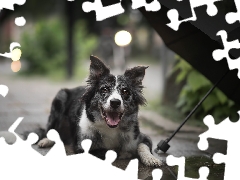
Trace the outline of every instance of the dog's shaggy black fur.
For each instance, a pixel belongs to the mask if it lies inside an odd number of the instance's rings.
[[[65,145],[73,145],[74,149],[74,153],[79,153],[83,152],[81,145],[81,141],[85,139],[92,139],[92,144],[90,153],[105,151],[112,149],[119,155],[123,152],[127,152],[132,157],[138,157],[138,146],[140,143],[145,144],[149,149],[150,153],[152,150],[152,143],[149,137],[140,132],[138,122],[138,111],[140,105],[144,105],[146,101],[142,93],[142,81],[144,77],[146,66],[140,66],[126,70],[123,75],[115,76],[111,74],[109,69],[97,57],[91,56],[90,74],[87,83],[87,87],[79,87],[72,89],[63,89],[58,92],[52,103],[51,111],[46,129],[45,134],[51,129],[57,130],[61,139]],[[118,105],[113,106],[112,101],[117,101]]]

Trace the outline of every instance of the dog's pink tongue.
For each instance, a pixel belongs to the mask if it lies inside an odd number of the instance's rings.
[[[120,121],[118,114],[119,113],[110,112],[108,113],[107,114],[107,119],[106,117],[107,123],[107,124],[111,126],[115,126],[118,125],[118,124]]]

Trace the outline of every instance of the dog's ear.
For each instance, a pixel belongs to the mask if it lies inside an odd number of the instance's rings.
[[[127,69],[124,74],[124,76],[128,78],[128,79],[132,81],[132,83],[140,85],[141,83],[142,85],[142,81],[145,75],[145,70],[149,67],[147,66],[139,66],[129,69]]]
[[[145,105],[146,103],[146,99],[144,98],[142,88],[143,90],[142,81],[145,75],[145,70],[149,67],[147,66],[138,66],[133,68],[132,68],[125,71],[124,75],[130,82],[134,87],[135,88],[135,92],[137,103],[140,105]]]
[[[91,62],[90,67],[90,78],[98,79],[101,76],[109,74],[110,72],[109,68],[97,57],[92,55],[90,57]]]

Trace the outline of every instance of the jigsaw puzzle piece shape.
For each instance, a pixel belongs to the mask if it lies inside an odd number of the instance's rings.
[[[220,153],[216,153],[213,155],[213,159],[214,163],[219,164],[227,162],[226,161],[227,156]]]
[[[198,148],[201,150],[207,150],[209,145],[207,139],[208,138],[204,138],[205,136],[203,138],[203,135],[199,135],[200,139],[200,141],[198,143]],[[215,127],[215,122],[213,116],[209,115],[205,117],[203,121],[206,126],[208,126],[208,129],[211,129]]]
[[[55,156],[56,158],[66,156],[66,153],[64,145],[60,138],[60,137],[57,131],[53,129],[52,129],[48,131],[47,135],[48,139],[55,142],[54,146],[53,146],[47,154],[46,156],[54,158]]]
[[[82,141],[81,144],[82,147],[84,151],[84,153],[89,153],[90,148],[92,144],[92,141],[88,139],[86,139]]]
[[[236,33],[233,31],[238,29],[240,24],[238,23],[231,24],[227,23],[225,18],[226,14],[233,11],[231,8],[220,8],[218,9],[218,13],[214,16],[209,16],[206,11],[207,7],[205,4],[204,6],[200,6],[194,9],[196,10],[194,11],[197,18],[197,20],[195,21],[191,21],[191,24],[195,26],[207,35],[212,39],[218,41],[220,45],[221,41],[221,38],[218,36],[216,36],[217,32],[219,32],[219,30],[225,30],[228,34],[228,39],[234,40],[238,38],[238,33],[239,29]],[[215,3],[217,7],[226,7],[226,3],[223,1],[219,1]]]
[[[22,46],[18,43],[16,42],[14,42],[10,44],[10,52],[6,52],[3,54],[0,53],[0,56],[7,57],[5,58],[10,58],[14,61],[19,60],[21,57],[21,50],[19,49],[15,49],[13,48],[20,47]]]
[[[22,5],[27,1],[25,0],[3,0],[2,2],[1,0],[0,6],[0,10],[4,8],[6,9],[13,10],[14,10],[14,4]]]
[[[138,179],[138,172],[137,174],[138,170],[138,164],[139,166],[138,162],[139,163],[138,159],[134,159],[132,160],[131,160],[125,170],[126,173],[129,174],[129,179]]]
[[[240,124],[239,122],[233,123],[227,118],[223,121],[217,125],[214,122],[213,116],[209,115],[204,118],[204,124],[206,124],[208,126],[209,130],[199,135],[200,139],[198,143],[198,148],[201,150],[205,150],[207,149],[209,144],[208,143],[207,139],[210,138],[216,139],[227,140],[232,137],[235,133],[235,130],[238,131],[237,129],[240,128]],[[222,133],[227,131],[225,130],[230,128],[232,133]]]
[[[32,144],[36,143],[38,139],[38,137],[37,135],[33,133],[29,134],[26,141],[23,141],[15,132],[15,130],[20,123],[22,122],[23,118],[21,117],[16,120],[9,129],[10,130],[8,131],[16,136],[16,141],[13,145],[9,146],[5,146],[5,149],[0,149],[0,154],[4,154],[5,155],[9,153],[12,157],[13,159],[17,157],[19,160],[20,158],[23,162],[25,160],[23,156],[21,155],[25,154],[28,154],[30,158],[30,156],[35,156],[36,158],[42,156],[36,152],[32,150],[31,145],[32,147]],[[18,156],[19,156],[21,157],[18,158]],[[0,158],[1,160],[1,155]],[[3,156],[2,158],[4,158]]]
[[[8,130],[9,131],[1,131],[0,134],[0,140],[2,144],[6,143],[8,144],[12,144],[16,142],[17,138],[17,137],[14,131],[18,125],[19,125],[23,118],[18,118]]]
[[[237,12],[231,12],[227,14],[226,13],[226,18],[225,18],[228,23],[231,24],[236,23],[234,22],[239,21],[240,23],[240,1],[238,0],[233,0],[235,1],[236,9],[237,7]]]
[[[224,30],[222,30],[217,33],[218,36],[222,36],[221,37],[224,47],[224,49],[220,49],[214,50],[212,54],[214,59],[217,61],[221,60],[226,57],[228,65],[230,70],[237,69],[238,69],[238,76],[240,79],[240,58],[232,60],[234,59],[230,58],[229,53],[230,49],[240,49],[240,43],[238,39],[237,39],[233,41],[228,42],[227,39],[227,32]]]
[[[124,10],[121,4],[121,2],[108,6],[104,7],[101,1],[102,0],[95,0],[95,2],[94,3],[90,2],[84,2],[82,5],[83,11],[86,12],[95,11],[96,13],[96,19],[97,21],[101,21],[107,18],[118,15],[124,13]]]
[[[178,31],[180,24],[187,21],[188,20],[184,20],[180,21],[179,18],[179,14],[177,10],[175,9],[171,9],[173,10],[169,10],[167,13],[167,15],[170,21],[171,22],[167,24],[169,27],[176,31]]]
[[[6,139],[5,140],[5,142],[10,145],[14,144],[16,141],[16,136],[14,134],[7,131],[0,131],[0,138]]]
[[[189,21],[195,21],[197,20],[197,16],[195,12],[195,8],[202,6],[207,5],[207,10],[206,10],[208,15],[211,16],[215,16],[218,12],[218,10],[214,3],[218,1],[223,1],[221,0],[200,0],[202,1],[196,0],[190,0],[191,7],[192,13],[192,17],[181,20],[179,20],[180,17],[178,11],[176,9],[172,9],[168,11],[167,15],[170,21],[171,22],[167,24],[169,27],[176,31],[178,30],[181,23]],[[181,1],[183,0],[179,0],[177,1]]]
[[[161,179],[163,174],[162,170],[158,169],[154,169],[152,172],[153,180],[160,180]]]
[[[17,141],[14,145],[10,146],[5,143],[3,138],[0,138],[0,156],[1,164],[0,162],[1,176],[7,179],[24,179],[29,180],[33,178],[33,174],[35,179],[39,180],[43,178],[52,179],[73,179],[77,177],[81,179],[113,179],[113,175],[118,175],[114,179],[118,180],[127,179],[131,179],[133,180],[138,178],[130,178],[134,176],[132,176],[125,171],[112,166],[109,164],[115,157],[113,153],[106,155],[107,162],[101,160],[87,153],[89,150],[91,145],[91,141],[87,140],[83,141],[82,146],[86,153],[69,156],[62,156],[58,153],[59,156],[42,156],[31,148],[31,144],[35,142],[38,138],[36,134],[32,133],[28,136],[26,141],[20,140],[22,139],[18,137]],[[57,145],[52,149],[56,148],[59,143],[61,144],[60,138],[57,132],[53,130],[48,133],[48,138],[55,141]],[[14,133],[14,131],[21,122],[23,118],[19,118],[9,129],[9,131]],[[53,173],[53,166],[57,171],[57,173]],[[62,146],[62,150],[64,149]],[[59,150],[58,148],[55,150]],[[19,166],[19,162],[21,163]]]
[[[200,141],[203,141],[207,143],[207,138],[222,139],[227,141],[228,146],[226,155],[221,154],[219,153],[215,153],[213,157],[214,162],[217,164],[221,163],[225,163],[225,179],[231,179],[231,177],[234,177],[239,170],[238,166],[234,163],[240,161],[239,155],[238,141],[240,125],[240,121],[235,122],[231,122],[228,117],[223,121],[220,123],[216,125],[211,123],[206,123],[209,116],[204,119],[204,123],[209,126],[209,130],[200,135]],[[238,111],[238,114],[240,114],[240,111]],[[200,145],[198,149],[201,149]]]
[[[125,170],[126,174],[128,174],[128,179],[137,179],[138,173],[137,175],[138,167],[138,160],[136,159],[133,160],[132,159]],[[105,163],[104,165],[106,169],[108,169],[113,168],[112,163],[116,160],[117,156],[117,153],[115,151],[111,150],[109,150],[108,152],[107,150],[106,157],[104,163]],[[114,168],[116,168],[115,166]]]
[[[145,7],[146,11],[159,11],[161,8],[161,4],[157,1],[159,0],[154,0],[150,3],[147,3],[146,0],[132,0],[132,9],[137,9],[143,7]]]
[[[167,160],[167,164],[170,166],[174,166],[177,165],[178,167],[178,180],[195,180],[192,178],[185,177],[185,157],[174,157],[173,155],[169,155],[166,160]],[[199,174],[200,176],[198,180],[207,180],[207,178],[209,174],[209,168],[205,167],[201,167],[199,170]]]
[[[105,160],[103,161],[96,157],[89,154],[90,149],[92,144],[92,141],[90,139],[86,139],[82,141],[81,145],[84,151],[84,153],[82,154],[80,154],[77,156],[82,155],[82,156],[86,155],[95,161],[97,158],[99,162],[100,161],[101,161],[105,164],[101,164],[104,165],[105,169],[109,169],[114,168],[115,170],[119,168],[113,166],[112,163],[116,160],[117,156],[117,153],[112,150],[107,151],[107,153],[105,155]],[[138,163],[138,159],[134,159],[133,161],[132,159],[125,170],[126,173],[128,177],[128,179],[137,179]]]
[[[179,17],[180,15],[182,19],[186,19],[192,17],[192,11],[191,7],[190,0],[180,0],[182,1],[176,0],[159,0],[159,2],[170,10],[174,9],[178,11]]]
[[[105,162],[109,163],[107,164],[111,164],[116,160],[117,156],[117,153],[116,152],[112,150],[108,150],[105,156]]]
[[[19,117],[9,128],[8,130],[11,134],[12,133],[16,135],[15,131],[16,129],[22,121],[23,119],[23,117]],[[17,137],[19,138],[18,135]]]
[[[37,135],[38,134],[32,133],[30,133],[27,138],[26,140],[26,144],[27,143],[30,145],[35,144],[38,140],[39,139]]]
[[[234,162],[239,162],[240,159],[238,153],[239,155],[239,151],[238,148],[235,143],[232,147],[232,145],[228,147],[228,151],[227,155],[224,155],[220,153],[215,153],[213,157],[213,159],[214,163],[218,164],[225,163],[225,172],[224,174],[225,178],[223,179],[232,179],[232,177],[236,177],[238,176],[239,168],[237,164],[238,163],[234,164],[236,163]],[[234,151],[231,151],[232,150]]]
[[[197,7],[204,6],[202,5],[207,5],[207,14],[210,16],[215,16],[217,14],[218,10],[214,3],[218,1],[223,1],[221,0],[200,0],[202,1],[196,0],[190,0],[191,6],[192,4],[192,9],[196,8]]]
[[[8,95],[9,89],[6,85],[5,85],[0,85],[0,94],[1,96],[6,97],[7,93]]]
[[[79,162],[80,161],[88,162],[87,163],[89,167],[92,163],[92,167],[91,168],[95,169],[96,166],[97,170],[97,171],[94,172],[97,173],[105,174],[105,178],[103,179],[112,179],[112,174],[125,175],[123,176],[116,176],[115,179],[121,179],[120,177],[126,177],[122,179],[138,179],[137,178],[138,160],[132,160],[129,164],[125,171],[113,166],[112,163],[116,158],[117,156],[116,152],[109,150],[105,155],[105,160],[102,160],[93,155],[89,154],[90,148],[92,144],[92,142],[90,139],[86,139],[81,142],[81,147],[83,148],[84,152],[85,153],[70,156],[70,158],[76,159],[74,158],[79,158]],[[99,167],[104,167],[104,169],[100,171]]]
[[[228,36],[226,31],[224,30],[220,30],[216,35],[221,37],[224,47],[224,49],[217,50],[213,51],[213,58],[217,61],[222,60],[224,58],[230,59],[229,54],[229,50],[234,48],[236,49],[240,48],[240,45],[239,40],[235,40],[230,42],[227,41]]]

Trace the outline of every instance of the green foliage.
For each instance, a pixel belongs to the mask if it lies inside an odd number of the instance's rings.
[[[80,21],[76,22],[74,29],[75,34],[74,41],[76,49],[75,48],[76,60],[82,60],[89,59],[90,55],[94,53],[93,52],[97,47],[98,43],[97,38],[96,36],[92,34],[88,34],[86,22],[82,20],[78,20]]]
[[[30,32],[26,32],[22,34],[21,39],[22,59],[26,61],[28,66],[24,73],[27,74],[34,74],[43,75],[60,76],[64,77],[65,73],[67,54],[66,25],[60,19],[54,18],[50,18],[47,20],[41,20],[35,23]],[[86,27],[85,21],[79,21],[75,24],[74,31],[75,55],[76,63],[75,70],[79,69],[78,65],[79,67],[84,59],[88,59],[90,55],[95,48],[97,44],[97,39],[95,36],[88,34]]]
[[[178,56],[177,59],[178,61],[174,68],[174,71],[179,71],[178,78],[177,76],[176,83],[179,83],[186,80],[186,83],[181,91],[179,97],[176,107],[180,109],[182,113],[186,114],[190,112],[204,96],[212,86],[212,83],[200,73],[194,69],[185,61]],[[238,118],[236,113],[239,108],[235,103],[227,98],[225,94],[223,94],[220,90],[216,88],[206,99],[198,109],[194,116],[196,119],[201,119],[208,114],[213,115],[216,120],[219,121],[229,116],[234,118],[232,119]]]
[[[45,74],[55,70],[64,66],[64,61],[66,58],[65,46],[64,26],[60,22],[55,19],[51,19],[46,21],[40,21],[33,26],[33,31],[23,33],[21,40],[22,58],[27,61],[28,67],[25,73],[36,74]]]

